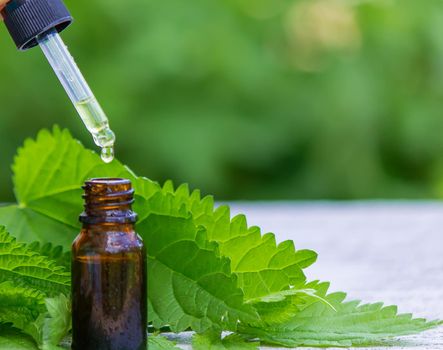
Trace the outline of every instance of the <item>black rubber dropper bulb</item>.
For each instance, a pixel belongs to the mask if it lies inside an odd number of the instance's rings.
[[[26,50],[38,45],[37,37],[52,29],[56,29],[58,33],[62,31],[72,23],[73,19],[62,0],[11,0],[2,11],[2,15],[6,26],[11,36],[19,50]]]

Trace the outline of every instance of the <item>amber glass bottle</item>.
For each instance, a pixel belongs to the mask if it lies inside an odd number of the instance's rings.
[[[146,350],[147,313],[145,249],[141,239],[134,230],[136,215],[131,209],[134,191],[129,180],[121,179],[106,178],[88,180],[84,186],[85,211],[79,216],[84,227],[72,245],[72,307],[73,335],[72,350]]]

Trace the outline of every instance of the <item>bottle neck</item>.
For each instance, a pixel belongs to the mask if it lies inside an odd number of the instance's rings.
[[[119,179],[93,179],[86,182],[84,188],[85,192],[83,196],[85,202],[84,211],[80,216],[80,220],[84,226],[99,225],[113,226],[118,225],[130,225],[132,228],[137,218],[136,214],[132,210],[133,197],[134,191],[129,180]]]

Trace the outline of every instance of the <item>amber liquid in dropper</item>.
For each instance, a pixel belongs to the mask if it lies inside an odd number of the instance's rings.
[[[85,211],[81,216],[83,228],[80,234],[73,243],[72,268],[73,324],[73,350],[146,350],[147,317],[146,274],[145,248],[142,241],[134,230],[135,215],[130,208],[132,201],[132,192],[129,180],[113,179],[93,179],[85,184]]]

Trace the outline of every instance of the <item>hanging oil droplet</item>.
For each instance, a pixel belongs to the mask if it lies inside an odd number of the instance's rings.
[[[101,153],[101,159],[106,163],[110,163],[114,158],[114,151],[113,147],[103,147]]]

